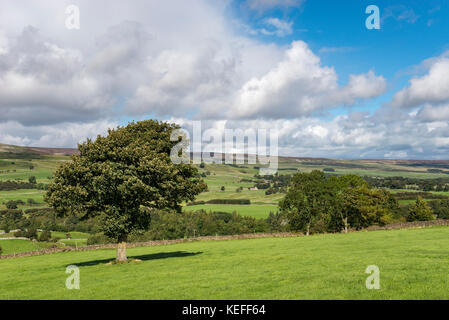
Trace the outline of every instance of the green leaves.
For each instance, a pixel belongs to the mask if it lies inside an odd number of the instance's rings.
[[[381,225],[392,220],[399,207],[397,202],[390,193],[384,190],[370,189],[368,184],[360,177],[353,175],[326,178],[323,172],[316,170],[309,173],[298,173],[292,179],[290,187],[285,197],[279,204],[280,210],[287,215],[292,230],[301,230],[306,232],[317,224],[326,225],[329,231],[340,232],[343,228],[346,232],[350,227],[358,229],[375,224]]]
[[[418,197],[415,203],[411,206],[409,210],[409,214],[407,218],[408,221],[426,221],[435,220],[435,216],[433,215],[433,211],[431,207],[420,197]]]
[[[141,228],[149,223],[149,214],[144,208],[180,210],[182,201],[191,201],[200,193],[206,189],[206,185],[197,175],[197,170],[189,164],[174,165],[170,160],[170,151],[176,142],[170,141],[170,133],[179,127],[173,124],[150,120],[134,123],[109,131],[106,137],[98,136],[95,142],[89,139],[84,143],[79,145],[80,155],[73,156],[71,161],[61,166],[54,175],[54,181],[50,184],[45,200],[60,213],[86,217],[102,215],[104,234],[115,238],[122,237],[136,228]]]

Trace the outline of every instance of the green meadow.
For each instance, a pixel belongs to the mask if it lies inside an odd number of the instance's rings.
[[[208,241],[128,249],[128,256],[142,261],[121,265],[106,264],[115,258],[115,249],[80,252],[69,252],[38,256],[0,260],[0,299],[313,299],[449,299],[449,227],[434,227],[420,229],[366,232],[285,238],[272,238],[224,241]],[[78,265],[80,272],[80,290],[69,290],[65,288],[66,268],[70,265]],[[369,275],[364,272],[369,265],[376,265],[380,271],[380,290],[368,290],[364,284]]]

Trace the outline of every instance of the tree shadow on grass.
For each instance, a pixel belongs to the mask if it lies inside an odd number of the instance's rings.
[[[144,261],[156,260],[159,259],[174,258],[194,256],[204,252],[193,252],[177,251],[174,252],[163,252],[159,253],[142,255],[134,256],[128,256],[128,259],[136,259]],[[88,266],[94,266],[100,264],[105,264],[115,260],[110,258],[108,259],[96,260],[77,263],[73,263],[70,265],[75,265],[79,267]]]

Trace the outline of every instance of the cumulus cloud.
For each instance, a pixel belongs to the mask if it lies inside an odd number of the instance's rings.
[[[277,128],[280,134],[280,154],[302,156],[381,158],[385,157],[438,158],[447,157],[449,137],[449,96],[446,90],[449,86],[449,53],[423,62],[421,66],[426,74],[412,78],[409,86],[396,94],[391,104],[379,109],[371,115],[367,113],[352,113],[327,120],[317,118],[320,113],[335,107],[355,105],[359,100],[376,98],[386,91],[386,80],[372,70],[350,75],[347,82],[342,84],[333,66],[325,66],[305,42],[295,41],[287,47],[250,38],[263,32],[256,28],[256,34],[237,32],[227,7],[230,2],[201,0],[181,1],[169,0],[165,1],[133,0],[133,7],[122,1],[98,0],[78,0],[81,11],[81,29],[75,32],[65,29],[65,9],[70,0],[29,2],[25,10],[21,2],[4,0],[0,17],[0,143],[53,147],[69,147],[86,138],[101,133],[131,117],[145,118],[149,116],[180,121],[185,124],[191,119],[205,119],[204,127],[243,129],[250,128]],[[267,35],[281,37],[293,33],[293,22],[268,16],[260,20]],[[279,8],[298,8],[304,1],[284,0],[248,0],[246,5],[260,13]],[[411,13],[395,11],[395,19],[413,22]],[[323,48],[320,52],[345,52],[350,48]]]
[[[338,77],[336,71],[330,67],[322,66],[319,58],[309,48],[305,42],[296,40],[286,52],[284,59],[270,71],[261,77],[255,77],[246,82],[238,92],[236,98],[229,111],[228,115],[235,118],[242,117],[269,117],[276,118],[309,115],[318,110],[337,106],[342,104],[347,105],[353,104],[358,99],[365,99],[375,97],[383,93],[386,88],[386,81],[383,77],[375,75],[373,71],[360,75],[351,75],[349,83],[344,87],[338,87]]]
[[[305,118],[266,120],[262,119],[252,120],[226,120],[214,121],[210,120],[201,122],[203,132],[212,127],[224,137],[224,129],[240,129],[244,131],[248,129],[259,129],[276,130],[279,138],[279,154],[286,156],[309,157],[342,158],[387,159],[445,159],[449,150],[449,124],[445,121],[425,123],[415,116],[409,115],[405,118],[395,120],[390,123],[385,123],[378,117],[362,112],[356,112],[346,115],[338,116],[331,120],[325,120],[313,117]],[[191,133],[192,123],[189,119],[173,118],[169,121],[174,121]],[[203,139],[202,144],[203,150],[210,142]]]
[[[422,76],[412,78],[410,81],[410,85],[394,95],[391,105],[398,108],[411,108],[419,106],[426,103],[429,104],[435,104],[449,102],[449,58],[444,55],[439,58],[426,61],[425,64],[430,64],[428,73]]]
[[[103,86],[101,82],[93,75],[88,73],[83,66],[83,60],[82,53],[76,50],[64,48],[48,41],[34,27],[27,27],[10,45],[2,56],[0,64],[0,101],[1,121],[13,120],[25,124],[35,124],[52,123],[71,120],[85,120],[98,116],[103,113],[105,108],[113,104],[114,98]]]
[[[25,126],[15,121],[9,121],[5,122],[0,125],[0,142],[2,143],[15,145],[41,147],[76,147],[77,143],[84,141],[88,138],[94,138],[99,134],[103,135],[107,133],[107,129],[116,127],[118,124],[114,122],[105,120],[88,123],[62,123],[54,125]]]

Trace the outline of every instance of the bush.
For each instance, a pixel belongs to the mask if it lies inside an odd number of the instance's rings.
[[[6,203],[6,208],[12,210],[12,209],[16,209],[18,208],[17,203],[16,201],[11,200],[7,202]]]
[[[1,246],[0,247],[0,256],[2,254],[3,250]]]
[[[36,201],[34,199],[30,198],[28,200],[27,198],[27,203],[28,205],[32,205],[36,204]]]
[[[87,243],[87,245],[94,245],[103,244],[114,243],[114,241],[105,235],[101,233],[97,233],[97,234],[92,235],[88,238]]]
[[[46,242],[50,241],[51,237],[51,232],[46,230],[43,230],[38,239],[38,241],[45,242]]]
[[[432,208],[420,197],[418,197],[418,198],[414,204],[410,206],[409,210],[409,214],[407,218],[408,221],[430,221],[435,219]]]
[[[31,240],[36,239],[37,241],[38,237],[37,230],[34,228],[28,228],[24,233],[24,235],[25,237],[30,239]]]

